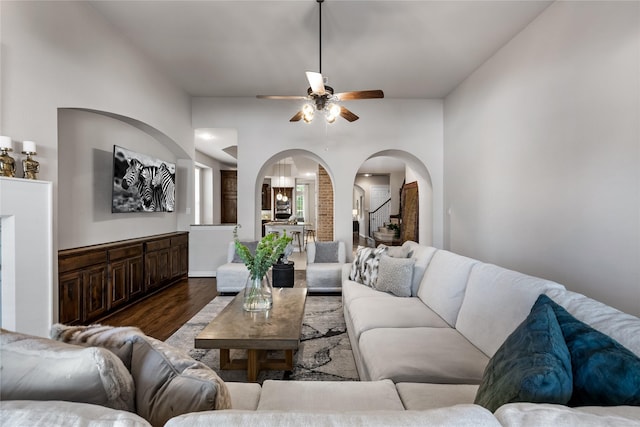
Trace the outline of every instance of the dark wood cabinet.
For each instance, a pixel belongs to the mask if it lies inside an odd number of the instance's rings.
[[[188,272],[188,232],[178,232],[162,235],[59,251],[59,322],[67,324],[85,324],[96,321],[103,317],[187,276]]]
[[[82,274],[75,272],[76,273],[61,274],[59,278],[59,321],[62,323],[76,324],[81,322],[83,318],[82,299]]]
[[[264,182],[262,186],[261,199],[261,209],[264,210],[271,210],[271,188],[269,184],[265,183]]]
[[[237,171],[233,170],[221,170],[221,223],[237,223]]]

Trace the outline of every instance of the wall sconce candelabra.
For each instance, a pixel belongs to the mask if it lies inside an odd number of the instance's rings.
[[[13,151],[12,141],[10,137],[6,136],[0,136],[0,176],[11,177],[15,177],[15,160],[7,153]]]

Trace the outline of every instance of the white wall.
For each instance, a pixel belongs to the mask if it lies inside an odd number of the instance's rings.
[[[79,211],[83,222],[97,222],[92,218],[103,214],[95,211],[91,201],[84,201],[79,205],[68,206],[58,203],[58,193],[68,191],[68,187],[59,185],[58,175],[67,182],[70,171],[59,169],[58,159],[62,154],[58,142],[58,110],[64,108],[80,108],[113,114],[119,120],[126,120],[154,138],[147,138],[150,150],[155,144],[167,146],[177,157],[187,160],[178,162],[179,176],[185,176],[177,186],[177,192],[185,185],[190,188],[189,181],[191,174],[180,169],[188,168],[194,154],[189,97],[176,87],[125,40],[96,13],[89,2],[2,2],[1,21],[2,56],[0,132],[18,141],[33,140],[38,144],[38,160],[41,166],[40,178],[54,182],[54,248],[58,248],[58,221],[72,211]],[[174,215],[179,228],[184,229],[190,222],[192,197],[176,201],[178,210]],[[81,238],[74,238],[74,242],[79,244],[113,240],[109,227],[104,227],[99,235],[93,235],[84,243]],[[138,221],[119,220],[117,230],[136,234],[138,227]],[[164,224],[158,228],[145,230],[153,234],[168,231]],[[93,178],[83,173],[73,179],[87,180]],[[92,139],[85,139],[82,143],[92,146]]]
[[[58,143],[58,110],[62,108],[78,108],[104,112],[141,129],[177,156],[177,190],[185,194],[185,198],[177,200],[176,220],[178,229],[187,229],[192,217],[190,210],[193,198],[183,189],[192,187],[193,173],[189,172],[194,154],[189,97],[174,85],[151,64],[97,14],[89,2],[15,2],[1,1],[0,6],[1,71],[0,80],[0,134],[10,136],[16,141],[32,140],[37,143],[40,166],[40,179],[53,182],[53,245],[54,249],[53,272],[53,312],[57,314],[57,258],[55,254],[59,246],[58,221],[72,211],[80,210],[84,221],[93,221],[92,217],[97,214],[91,201],[82,201],[71,206],[61,205],[58,199],[59,193],[67,191],[58,181],[59,174],[68,179],[67,171],[61,172],[58,163],[60,153]],[[118,233],[136,233],[137,221],[118,221]],[[105,227],[101,236],[91,236],[91,240],[111,241],[112,232]],[[28,303],[16,305],[16,312],[27,312],[33,309]],[[148,231],[153,234],[166,231],[164,226]],[[73,241],[80,244],[91,243],[79,238]],[[75,179],[93,179],[79,174]]]
[[[300,105],[284,101],[260,100],[253,98],[193,98],[193,127],[221,127],[238,129],[238,221],[243,226],[240,231],[241,237],[255,237],[259,235],[259,190],[265,170],[263,165],[271,163],[271,159],[282,154],[305,153],[322,164],[328,171],[334,183],[334,215],[336,219],[334,237],[352,244],[352,225],[351,220],[353,184],[357,170],[364,161],[373,155],[391,149],[401,150],[414,156],[428,173],[433,187],[433,245],[442,247],[442,196],[442,102],[438,100],[405,100],[389,99],[352,102],[349,108],[361,117],[357,122],[336,121],[332,126],[318,120],[309,125],[287,121]]]
[[[451,210],[446,222],[446,247],[453,251],[562,283],[570,289],[590,296],[635,315],[640,315],[640,73],[640,2],[555,2],[445,99],[445,208]]]
[[[149,135],[130,125],[114,118],[85,111],[60,109],[59,114],[58,143],[59,158],[58,195],[60,216],[58,222],[58,249],[64,249],[156,234],[175,231],[177,227],[176,213],[150,212],[126,213],[111,213],[113,172],[113,144],[172,163],[176,162],[176,156]],[[183,192],[176,191],[177,200],[184,198]]]

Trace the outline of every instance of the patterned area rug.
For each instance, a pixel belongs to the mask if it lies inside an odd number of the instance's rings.
[[[258,378],[260,384],[266,379],[289,380],[312,380],[355,381],[359,379],[345,326],[341,296],[323,296],[309,295],[306,301],[301,340],[299,349],[294,354],[294,371],[261,371]],[[216,370],[223,380],[246,382],[247,376],[244,370],[219,370],[219,350],[194,349],[194,340],[197,335],[233,298],[232,296],[219,296],[214,299],[174,334],[166,340],[167,343],[188,351],[190,356]],[[242,350],[231,350],[232,358],[243,357]],[[274,352],[272,356],[283,357]]]

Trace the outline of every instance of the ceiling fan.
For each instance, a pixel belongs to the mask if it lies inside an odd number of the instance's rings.
[[[338,104],[338,102],[343,101],[366,99],[384,98],[384,94],[382,90],[372,90],[354,91],[335,93],[333,88],[325,84],[327,79],[322,75],[322,64],[321,7],[324,0],[316,0],[319,6],[319,72],[306,71],[306,76],[310,86],[307,90],[307,96],[269,95],[257,95],[257,98],[264,99],[289,100],[303,100],[308,101],[290,120],[290,122],[296,122],[302,120],[309,124],[313,119],[315,111],[323,112],[328,123],[333,123],[339,115],[348,121],[352,122],[360,118],[345,107]]]

